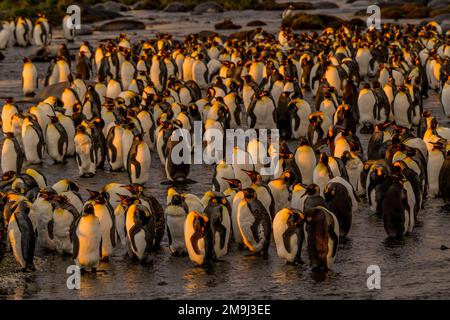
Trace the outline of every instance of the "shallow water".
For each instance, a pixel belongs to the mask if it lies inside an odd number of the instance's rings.
[[[450,247],[450,213],[442,210],[443,202],[439,198],[425,202],[425,209],[419,213],[420,225],[402,242],[387,241],[382,221],[370,211],[366,202],[362,202],[354,217],[353,224],[348,241],[339,245],[336,261],[331,271],[325,274],[318,274],[311,271],[308,265],[296,266],[287,265],[278,257],[272,240],[268,260],[248,255],[233,246],[230,253],[210,269],[196,267],[187,257],[173,257],[169,254],[166,236],[163,241],[164,253],[153,254],[153,265],[149,267],[133,264],[125,255],[125,250],[119,246],[109,263],[102,263],[99,269],[106,272],[95,275],[87,274],[81,277],[81,290],[68,290],[66,284],[67,277],[66,268],[74,263],[71,259],[55,255],[43,255],[40,251],[36,254],[39,264],[38,271],[24,275],[18,271],[9,272],[8,277],[20,279],[12,285],[3,286],[0,280],[0,299],[179,299],[183,298],[200,299],[363,299],[450,298],[450,250],[440,250],[441,244]],[[95,177],[90,179],[79,179],[75,159],[71,158],[66,165],[53,165],[48,158],[44,164],[37,167],[47,175],[50,185],[62,178],[72,179],[79,183],[84,197],[87,197],[86,188],[97,190],[107,183],[114,181],[128,183],[126,173],[112,173],[100,170]],[[19,96],[21,63],[18,59],[32,49],[8,49],[6,61],[0,62],[0,96],[10,95]],[[210,188],[213,168],[205,165],[194,165],[189,177],[198,182],[178,189],[200,195]],[[147,190],[164,205],[167,186],[159,184],[166,179],[156,154],[152,154],[151,180],[147,184]],[[381,270],[381,290],[368,290],[366,284],[367,277],[366,270],[369,265],[378,265]],[[438,102],[438,95],[434,93],[425,102],[425,107],[441,120],[443,115]],[[98,39],[106,36],[101,33],[79,39]],[[363,136],[361,141],[367,149],[368,136]],[[46,70],[46,64],[38,64],[39,72]],[[0,265],[0,277],[4,271]]]

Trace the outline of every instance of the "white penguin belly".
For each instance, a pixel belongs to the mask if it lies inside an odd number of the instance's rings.
[[[94,206],[94,210],[95,216],[99,219],[100,223],[101,230],[102,244],[102,258],[108,257],[112,255],[115,243],[112,243],[111,234],[111,230],[113,226],[113,222],[109,211],[105,205],[97,204]],[[115,238],[115,232],[114,235]]]

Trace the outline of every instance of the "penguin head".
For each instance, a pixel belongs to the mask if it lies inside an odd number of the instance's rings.
[[[17,175],[16,172],[12,171],[6,171],[8,172],[4,172],[1,178],[2,182],[12,181],[12,180],[16,179]]]
[[[433,145],[432,150],[445,150],[446,145],[446,143],[447,145],[446,140],[442,139],[437,140],[439,141],[433,142],[428,142]]]
[[[240,180],[238,179],[230,179],[223,177],[221,178],[228,183],[230,188],[235,189],[242,189],[242,184]]]
[[[222,194],[216,195],[218,194],[214,194],[210,199],[209,198],[208,205],[226,205],[228,201],[226,198],[226,196]]]
[[[58,196],[54,196],[51,202],[53,209],[62,208],[63,208],[69,205],[70,203],[69,199],[65,196],[63,195],[56,195]]]
[[[295,176],[292,170],[286,170],[282,173],[281,177],[286,183],[289,186],[293,185],[295,181]]]
[[[92,203],[88,202],[83,208],[83,215],[94,215],[95,213],[94,207]]]
[[[320,194],[320,187],[316,184],[312,183],[314,184],[307,185],[309,186],[307,187],[304,195],[308,195],[311,196]]]
[[[50,119],[51,123],[54,124],[59,122],[59,120],[57,116],[47,115]]]
[[[144,191],[144,187],[140,184],[132,184],[124,186],[124,188],[131,192],[134,195],[140,196],[143,192]]]
[[[96,201],[100,201],[101,203],[104,199],[104,195],[101,194],[103,193],[99,191],[95,191],[93,190],[87,189],[88,193],[89,193],[89,197],[88,201],[91,200]]]
[[[57,197],[57,194],[55,190],[49,187],[44,188],[40,189],[38,197],[39,197],[47,201],[49,201],[53,200],[56,195]]]
[[[287,220],[287,225],[290,226],[297,226],[303,223],[305,218],[305,217],[304,213],[300,210],[297,209],[287,208],[289,216]]]
[[[243,194],[245,198],[245,199],[250,200],[255,199],[257,197],[256,192],[253,188],[247,188],[243,190]]]
[[[241,171],[245,172],[249,177],[251,179],[252,183],[256,183],[261,181],[262,179],[262,178],[259,172],[252,170],[241,169]]]
[[[345,165],[348,161],[355,159],[354,158],[351,153],[351,152],[347,150],[342,154],[341,158]]]
[[[320,155],[320,159],[319,161],[325,165],[328,165],[329,160],[329,156],[324,152],[323,151]]]

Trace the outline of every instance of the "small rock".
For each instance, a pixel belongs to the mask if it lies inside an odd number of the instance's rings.
[[[128,9],[125,5],[118,3],[114,1],[108,1],[104,3],[100,3],[93,5],[93,8],[101,9],[102,10],[106,10],[114,12],[127,11]]]
[[[220,13],[225,11],[224,7],[221,4],[211,1],[209,2],[202,3],[196,6],[193,10],[193,12],[198,14],[207,13]]]
[[[444,8],[450,5],[450,1],[448,0],[433,0],[427,4],[428,7],[434,9],[440,8]]]
[[[159,281],[157,285],[160,286],[164,286],[168,284],[167,282],[163,281],[160,282]]]
[[[314,3],[314,8],[317,9],[336,9],[340,7],[335,3],[334,2],[322,1],[324,2],[320,2]]]
[[[184,4],[180,2],[174,2],[170,3],[165,7],[163,11],[168,12],[185,12],[189,11],[189,8]]]
[[[90,26],[85,24],[80,24],[81,28],[76,30],[76,35],[91,35],[93,33],[94,29]]]
[[[227,19],[222,22],[215,24],[215,29],[218,30],[234,30],[241,29],[242,27],[238,25],[236,25],[230,20]]]
[[[119,31],[130,30],[134,30],[138,29],[141,30],[145,29],[145,25],[143,22],[136,20],[124,19],[120,19],[122,20],[116,20],[109,22],[106,23],[96,28],[97,31]]]
[[[446,247],[448,246],[442,245],[441,245],[440,249],[442,250],[446,250],[450,249],[450,248]]]
[[[259,20],[255,20],[253,21],[249,21],[251,22],[247,23],[247,26],[252,27],[264,26],[267,24],[264,22]]]

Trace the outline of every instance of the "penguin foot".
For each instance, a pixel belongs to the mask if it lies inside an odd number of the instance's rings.
[[[241,243],[239,244],[238,245],[238,249],[239,251],[243,251],[245,248],[243,244]]]
[[[27,93],[26,92],[25,97],[34,97],[36,94],[33,92],[29,93]]]
[[[157,254],[165,253],[164,252],[164,251],[160,244],[154,244],[153,248],[153,252]]]
[[[306,263],[300,258],[297,258],[295,259],[293,264],[296,265],[302,265]]]
[[[328,268],[325,266],[313,266],[312,269],[313,272],[318,273],[324,273],[328,271]]]
[[[103,257],[99,260],[102,262],[109,262],[109,257]]]

